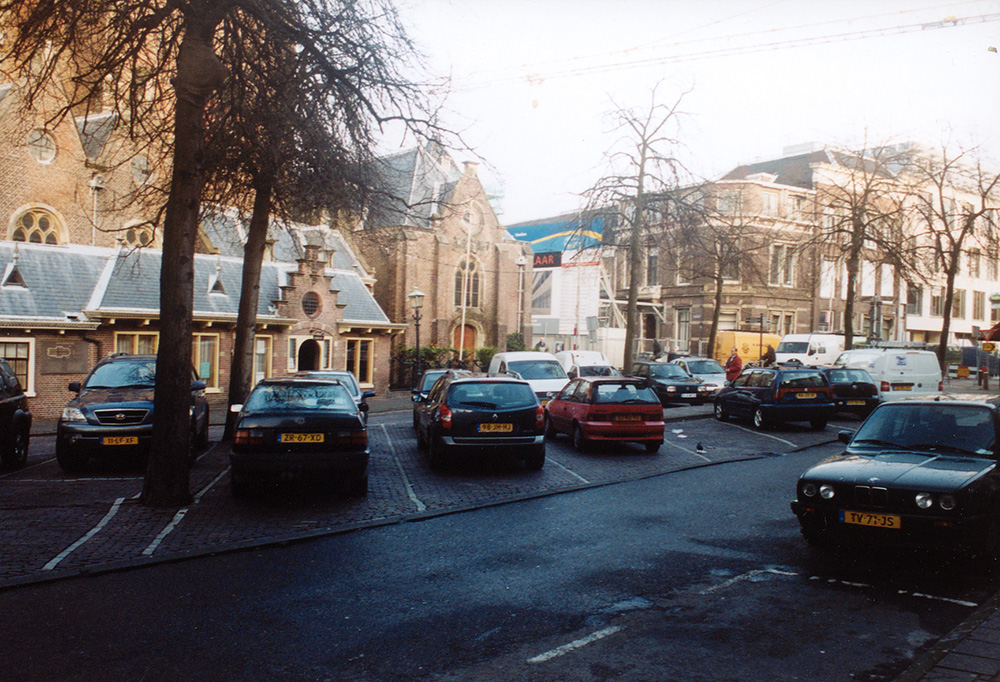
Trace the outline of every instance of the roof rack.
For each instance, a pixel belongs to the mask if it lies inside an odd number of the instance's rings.
[[[888,341],[876,340],[855,344],[852,348],[861,349],[865,348],[886,349],[907,349],[926,350],[928,346],[927,342],[908,341]]]

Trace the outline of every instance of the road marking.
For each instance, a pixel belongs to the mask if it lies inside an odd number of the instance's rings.
[[[151,556],[162,542],[176,527],[182,520],[190,509],[189,506],[178,511],[170,522],[141,553],[146,556]],[[230,467],[228,466],[219,474],[194,497],[193,504],[199,503],[202,496],[229,472]]]
[[[585,478],[549,456],[545,457],[548,462],[556,465],[571,475],[575,477],[585,484],[590,484],[590,481]]]
[[[668,440],[664,440],[665,444],[683,451],[686,453],[693,455],[702,459],[708,462],[712,461],[711,459],[693,450],[683,447],[672,442]]]
[[[905,590],[897,590],[897,594],[904,596],[908,596],[949,603],[970,607],[979,607],[977,603],[968,601],[916,592],[909,592]],[[825,578],[821,576],[811,576],[808,580],[817,581],[824,581],[830,584],[837,584],[845,586],[866,589],[874,589],[874,586],[870,584],[847,581],[834,578]]]
[[[792,442],[764,432],[744,427],[737,424],[726,422],[727,425],[731,427],[740,429],[753,434],[773,439],[793,447],[797,447],[797,444]]]
[[[53,570],[60,562],[104,528],[117,513],[121,505],[126,499],[123,497],[117,499],[109,511],[101,521],[86,534],[75,542],[73,544],[43,566],[42,570],[47,571]]]
[[[589,644],[617,633],[624,629],[622,626],[613,626],[593,633],[583,638],[574,641],[534,657],[527,659],[528,663],[534,664],[546,662]]]
[[[704,595],[709,594],[718,590],[725,589],[737,583],[752,579],[760,575],[798,576],[798,573],[774,569],[756,569],[734,577],[718,585],[702,590],[699,594]]]
[[[387,430],[386,425],[379,425],[382,430],[394,461],[402,479],[409,499],[414,503],[417,511],[426,511],[426,505],[417,497],[397,455],[395,445]]]

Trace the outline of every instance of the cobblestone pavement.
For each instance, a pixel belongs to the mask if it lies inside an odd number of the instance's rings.
[[[667,408],[666,442],[657,455],[629,445],[577,453],[564,437],[549,443],[545,467],[536,473],[505,462],[478,463],[430,473],[413,436],[407,395],[374,399],[369,431],[371,458],[369,494],[364,498],[350,498],[324,490],[290,489],[237,502],[230,495],[227,448],[216,444],[203,454],[191,475],[192,504],[182,509],[149,509],[137,503],[142,487],[141,470],[113,465],[74,476],[62,474],[52,457],[33,457],[25,469],[0,475],[0,589],[104,571],[117,570],[232,550],[278,544],[383,524],[401,522],[588,487],[658,475],[687,468],[784,453],[835,439],[835,425],[821,432],[757,432],[737,424],[728,424],[734,437],[718,438],[718,425],[707,422],[712,406]],[[912,666],[897,682],[1000,681],[1000,596],[996,596]],[[948,388],[964,392],[979,391],[971,380],[952,380]],[[39,423],[32,432],[36,441],[54,425]]]

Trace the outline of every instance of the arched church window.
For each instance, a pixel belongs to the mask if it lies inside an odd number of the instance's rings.
[[[465,291],[465,307],[480,307],[480,274],[476,260],[463,258],[456,269],[455,274],[455,288],[454,301],[456,307],[462,307],[462,295]]]
[[[23,212],[16,220],[11,230],[10,240],[33,243],[57,244],[61,243],[59,223],[56,217],[45,209],[35,208]]]

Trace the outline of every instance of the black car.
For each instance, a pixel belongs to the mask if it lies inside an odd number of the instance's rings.
[[[368,408],[367,399],[373,397],[377,394],[372,390],[363,390],[353,372],[342,370],[315,370],[297,372],[294,376],[303,378],[326,379],[333,379],[339,381],[347,388],[361,413],[363,420],[367,423]]]
[[[450,372],[456,376],[460,373],[466,375],[471,375],[470,371],[443,368],[427,369],[422,374],[415,387],[411,388],[411,399],[413,403],[413,427],[416,431],[417,426],[418,416],[417,408],[419,403],[425,400],[434,384],[439,378]]]
[[[0,358],[0,464],[6,469],[20,468],[26,463],[29,445],[32,416],[27,405],[27,399],[14,372],[7,362]]]
[[[681,366],[664,362],[648,361],[633,362],[631,376],[644,379],[656,394],[662,405],[679,402],[699,405],[709,400],[713,392],[712,388],[700,379],[694,377]]]
[[[529,469],[540,470],[545,462],[545,443],[544,438],[545,416],[544,409],[527,381],[511,378],[462,375],[449,373],[439,378],[433,386],[427,398],[415,404],[417,447],[426,448],[431,469],[440,468],[452,455],[461,453],[477,457],[497,455],[522,459]]]
[[[772,368],[753,367],[746,369],[718,393],[714,400],[714,415],[721,422],[733,417],[750,419],[756,428],[762,430],[776,423],[805,421],[817,430],[825,428],[835,409],[830,387],[824,374],[816,368],[804,368],[784,365]]]
[[[878,406],[880,401],[878,387],[866,370],[858,368],[820,368],[827,379],[830,386],[837,412],[846,412],[855,414],[864,418]]]
[[[235,497],[242,497],[253,484],[264,479],[345,482],[351,496],[367,495],[369,454],[367,430],[359,409],[347,388],[338,381],[300,378],[262,380],[252,391],[244,404],[231,406],[238,414],[230,456],[231,468],[231,491]]]
[[[847,430],[838,434],[847,450],[808,469],[799,479],[791,508],[799,520],[804,538],[811,543],[869,543],[883,546],[906,547],[914,546],[964,551],[995,551],[1000,543],[1000,473],[997,466],[1000,398],[944,396],[941,400],[901,400],[883,404],[875,410],[853,436]]]
[[[132,454],[142,458],[148,455],[152,439],[156,355],[115,354],[98,362],[83,382],[71,382],[67,389],[77,394],[65,407],[57,423],[56,457],[60,467],[66,472],[76,472],[85,467],[90,458],[106,458]],[[205,396],[206,382],[197,378],[192,368],[190,401],[191,425],[191,461],[208,444],[209,409]]]

